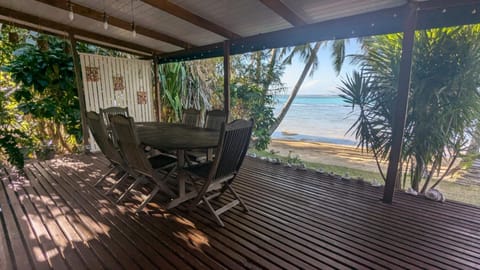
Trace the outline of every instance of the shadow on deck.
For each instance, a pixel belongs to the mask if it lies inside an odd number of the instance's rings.
[[[149,205],[150,215],[142,214],[138,216],[132,214],[137,203],[135,196],[122,205],[112,204],[112,197],[104,197],[102,189],[90,186],[107,169],[106,160],[98,156],[81,156],[61,157],[51,161],[26,165],[26,178],[1,168],[0,199],[0,269],[99,269],[103,268],[114,269],[160,269],[279,268],[354,268],[358,269],[377,268],[443,268],[480,269],[480,208],[453,202],[439,203],[398,193],[392,206],[380,201],[382,190],[356,181],[334,179],[328,176],[309,171],[299,171],[247,158],[235,185],[236,189],[250,207],[250,212],[246,215],[239,208],[221,215],[227,227],[219,228],[202,207],[190,214],[182,209],[167,212],[154,203]]]

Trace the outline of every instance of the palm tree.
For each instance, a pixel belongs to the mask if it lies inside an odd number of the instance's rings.
[[[480,84],[480,26],[466,26],[416,32],[416,44],[414,48],[410,93],[402,153],[402,167],[404,179],[409,175],[413,189],[423,192],[438,185],[450,171],[455,161],[466,147],[468,140],[467,134],[475,125],[480,117],[480,95],[478,91]],[[360,111],[358,118],[351,128],[359,141],[359,146],[373,152],[377,160],[387,159],[391,146],[393,114],[396,103],[402,34],[392,34],[391,35],[371,37],[363,41],[364,54],[355,56],[355,61],[360,63],[362,71],[346,78],[340,88],[344,101]],[[435,177],[437,182],[429,186]],[[422,188],[419,187],[422,180],[424,181]]]
[[[312,76],[318,67],[319,64],[317,55],[319,50],[322,45],[327,46],[330,42],[315,42],[312,48],[311,44],[307,44],[294,47],[293,49],[289,48],[285,48],[279,55],[279,57],[285,57],[282,62],[285,64],[291,64],[294,57],[298,55],[304,61],[305,65],[293,89],[286,102],[281,109],[279,113],[275,118],[274,124],[270,127],[269,132],[270,136],[275,131],[283,120],[291,106],[295,98],[302,86],[307,75]],[[335,40],[332,44],[332,52],[333,64],[337,74],[340,72],[345,56],[345,40]]]

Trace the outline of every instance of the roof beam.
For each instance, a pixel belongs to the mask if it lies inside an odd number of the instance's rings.
[[[304,25],[307,23],[282,2],[279,0],[260,0],[263,4],[287,21],[292,25],[295,26],[299,26]]]
[[[199,27],[203,28],[219,35],[225,37],[229,39],[236,39],[241,38],[241,36],[225,28],[210,21],[187,10],[167,0],[141,0],[141,1],[170,14],[180,18],[193,24]]]
[[[176,38],[163,33],[158,32],[153,30],[136,24],[135,29],[137,33],[151,38],[169,43],[186,49],[194,46],[185,41]],[[71,2],[74,13],[97,21],[104,22],[104,12],[101,12],[82,5]],[[119,18],[107,15],[108,17],[108,23],[113,26],[129,31],[133,28],[131,22],[123,20]],[[36,0],[36,1],[64,10],[69,11],[69,6],[68,1],[62,0]]]
[[[8,21],[19,20],[20,22],[14,22],[15,25],[22,25],[22,22],[30,23],[39,27],[30,26],[24,24],[25,28],[33,29],[37,28],[41,33],[45,30],[41,28],[56,30],[66,34],[71,33],[75,35],[77,39],[93,43],[91,40],[98,41],[101,46],[105,46],[102,43],[110,44],[112,48],[126,48],[138,52],[143,52],[150,55],[154,53],[159,53],[159,51],[157,50],[114,38],[109,37],[85,30],[73,27],[25,13],[13,10],[8,8],[0,7],[0,15],[14,19]]]
[[[247,37],[231,41],[231,55],[273,48],[288,47],[311,42],[361,37],[402,32],[403,28],[402,23],[407,14],[407,5],[402,6],[321,22]],[[416,29],[418,30],[480,23],[480,12],[474,12],[480,3],[480,0],[460,0],[456,1],[440,0],[431,0],[438,5],[427,7],[422,5],[424,9],[416,10],[419,14]],[[159,55],[159,63],[223,56],[223,43],[216,43],[192,49],[163,54]],[[449,6],[444,13],[445,6]]]

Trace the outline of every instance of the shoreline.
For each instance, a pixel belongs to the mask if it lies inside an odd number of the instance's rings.
[[[294,156],[298,155],[301,160],[329,165],[334,165],[357,169],[372,172],[378,172],[378,168],[372,154],[363,152],[354,145],[347,145],[324,142],[300,141],[272,138],[267,151],[272,151],[286,157],[292,151],[291,155]]]

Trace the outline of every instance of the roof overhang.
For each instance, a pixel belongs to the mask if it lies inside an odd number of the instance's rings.
[[[424,1],[390,0],[242,0],[202,0],[118,0],[114,1],[80,0],[5,0],[0,2],[0,22],[5,22],[45,33],[63,36],[72,35],[79,40],[140,55],[156,55],[160,63],[216,57],[224,55],[224,42],[228,40],[230,54],[237,54],[264,49],[284,47],[318,41],[352,38],[391,33],[402,32],[409,6],[415,6],[418,13],[418,21],[416,29],[423,29],[480,23],[480,0],[428,0]],[[75,19],[70,21],[67,15],[71,8],[75,13]],[[108,31],[103,29],[103,21],[106,17],[110,25]],[[134,19],[137,36],[132,38],[132,23]]]

